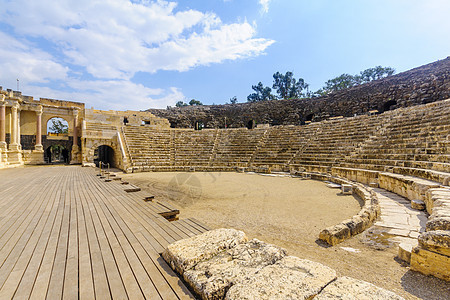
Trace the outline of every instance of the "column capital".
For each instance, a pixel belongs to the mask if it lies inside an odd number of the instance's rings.
[[[75,117],[73,118],[77,118],[79,114],[79,108],[75,107],[71,107],[73,108],[72,113],[72,115]]]
[[[18,102],[14,102],[11,107],[12,110],[17,112],[18,109],[19,111],[20,104]]]
[[[0,105],[4,105],[6,97],[4,94],[0,94],[0,102],[3,102],[1,103],[0,104]]]
[[[42,115],[43,111],[42,105],[41,107],[40,105],[36,111],[37,116],[38,115]]]

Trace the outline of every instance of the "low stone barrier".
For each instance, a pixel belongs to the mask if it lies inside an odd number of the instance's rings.
[[[381,172],[376,171],[361,169],[350,168],[338,167],[333,167],[331,173],[334,176],[336,176],[349,179],[349,180],[362,183],[368,185],[372,183],[378,183],[378,174]]]
[[[384,172],[379,174],[379,187],[392,192],[402,196],[411,200],[417,199],[424,200],[426,191],[431,188],[436,188],[441,187],[439,183],[415,177],[398,174]]]
[[[450,188],[432,188],[427,190],[425,197],[426,210],[430,213],[426,226],[426,231],[419,236],[418,240],[419,244],[411,251],[411,269],[428,275],[432,275],[448,281],[450,281]]]
[[[332,181],[339,184],[352,184],[354,193],[358,195],[364,202],[364,204],[358,214],[349,219],[343,221],[336,225],[328,227],[321,231],[319,235],[319,239],[324,241],[331,245],[335,245],[349,238],[362,232],[371,226],[380,213],[380,209],[377,198],[375,193],[372,192],[361,184],[339,178],[327,176],[328,180]]]
[[[305,299],[342,299],[352,295],[356,299],[404,299],[395,294],[366,282],[346,277],[337,278],[336,271],[319,263],[288,255],[285,249],[254,239],[248,242],[244,242],[247,238],[243,232],[232,229],[217,229],[186,239],[178,241],[170,245],[163,254],[164,258],[175,271],[182,275],[189,286],[201,299]]]

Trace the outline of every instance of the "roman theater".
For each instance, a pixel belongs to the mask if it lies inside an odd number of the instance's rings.
[[[316,98],[130,111],[97,110],[79,102],[25,96],[19,91],[0,88],[0,299],[196,299],[450,299],[450,57],[398,74]],[[51,131],[52,120],[61,120],[68,129],[57,132]]]

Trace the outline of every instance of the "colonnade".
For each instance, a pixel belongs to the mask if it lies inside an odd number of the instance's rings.
[[[23,153],[21,143],[20,120],[21,104],[17,101],[5,101],[5,94],[0,94],[0,164],[19,164],[23,163]],[[43,105],[33,105],[28,107],[27,111],[31,110],[36,112],[35,133],[35,143],[31,153],[36,164],[37,163],[43,163],[43,154],[44,152],[42,140],[42,125]],[[78,140],[78,132],[77,128],[78,118],[78,109],[72,109],[73,117],[73,135],[72,156],[76,157],[79,151]],[[6,129],[7,125],[6,118],[6,107],[10,107],[9,145],[7,142]],[[76,158],[71,161],[77,162]]]

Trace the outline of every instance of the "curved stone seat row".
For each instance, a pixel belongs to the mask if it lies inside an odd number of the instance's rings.
[[[418,239],[419,243],[418,247],[414,248],[411,254],[411,268],[422,273],[432,275],[450,281],[450,188],[441,187],[439,188],[431,188],[426,191],[425,200],[426,210],[430,215],[426,224],[426,232],[422,233]]]
[[[338,277],[335,270],[316,262],[288,255],[285,249],[254,239],[249,241],[242,231],[231,229],[216,229],[169,245],[163,253],[163,257],[169,264],[185,281],[197,295],[203,299],[344,299],[398,299],[404,298],[367,282],[347,277]]]

